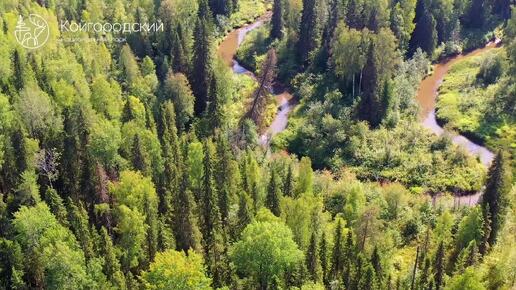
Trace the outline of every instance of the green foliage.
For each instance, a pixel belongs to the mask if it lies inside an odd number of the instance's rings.
[[[270,34],[271,33],[267,30],[267,26],[264,25],[253,30],[248,33],[243,43],[239,47],[236,55],[236,59],[246,68],[256,72],[260,66],[262,60],[263,62],[263,57],[267,52],[271,43]]]
[[[475,241],[478,245],[484,236],[484,218],[481,211],[480,207],[475,207],[471,209],[469,214],[465,217],[462,220],[459,224],[459,227],[457,233],[457,249],[462,249],[468,246],[470,242]]]
[[[137,266],[140,259],[143,259],[143,249],[147,227],[145,223],[145,217],[138,210],[129,208],[125,205],[120,205],[117,210],[116,215],[118,217],[119,221],[117,225],[114,229],[118,236],[117,244],[119,244],[122,249],[124,249],[120,258],[121,260],[122,268],[126,271]]]
[[[32,273],[30,282],[34,285],[42,285],[54,289],[84,288],[88,282],[88,274],[86,270],[84,255],[80,249],[72,233],[66,228],[60,225],[44,203],[39,203],[32,207],[23,207],[15,214],[15,218],[13,222],[14,228],[17,234],[16,239],[21,246],[24,254],[28,258],[25,264],[26,270]]]
[[[181,131],[185,129],[187,123],[190,121],[193,116],[194,101],[194,97],[189,84],[188,80],[184,74],[178,73],[176,74],[169,74],[167,78],[164,83],[164,95],[165,99],[170,99],[174,104],[176,111],[176,122],[178,126]]]
[[[296,264],[302,262],[303,254],[298,248],[292,239],[292,233],[288,227],[282,223],[269,212],[262,210],[257,214],[264,216],[263,218],[257,217],[257,219],[246,227],[242,234],[242,238],[233,247],[231,253],[232,260],[241,272],[251,275],[261,287],[266,287],[271,284],[274,278],[279,278],[281,274],[285,271],[291,270]]]
[[[296,183],[296,187],[295,191],[297,196],[306,195],[311,195],[313,188],[313,176],[311,160],[307,157],[303,157],[299,164],[299,168],[298,179]]]
[[[140,261],[146,257],[148,261],[152,260],[155,251],[157,238],[156,220],[157,216],[158,200],[154,185],[149,177],[143,177],[140,173],[131,171],[122,171],[119,183],[110,185],[110,191],[116,199],[117,203],[115,213],[118,222],[114,229],[118,236],[118,242],[122,249],[124,249],[121,259],[123,269],[126,271],[138,265]]]
[[[507,66],[503,58],[504,53],[503,49],[494,49],[484,55],[463,59],[452,65],[449,72],[445,77],[444,82],[439,91],[440,92],[437,102],[437,116],[438,120],[445,123],[449,128],[454,129],[478,142],[486,144],[492,150],[504,149],[508,151],[513,159],[515,154],[512,144],[515,121],[509,104],[511,103],[509,90],[507,82]]]
[[[425,1],[421,0],[417,1],[416,14],[416,25],[411,40],[410,38],[409,51],[413,54],[419,46],[427,55],[433,55],[433,52],[438,43],[436,27],[436,22],[434,16],[429,12],[429,8]]]
[[[419,47],[436,57],[481,45],[494,35],[490,30],[508,17],[508,1],[452,0],[417,1],[355,0],[343,1],[288,0],[274,1],[250,0],[78,1],[4,1],[0,5],[0,289],[381,289],[406,289],[414,281],[416,289],[512,289],[515,275],[514,224],[513,153],[515,34],[514,17],[494,33],[503,38],[504,48],[454,64],[440,92],[438,115],[452,128],[477,135],[492,148],[502,148],[512,156],[498,156],[490,170],[480,207],[462,208],[467,197],[452,197],[446,193],[469,194],[484,188],[484,171],[479,162],[454,146],[448,136],[433,137],[418,125],[416,95],[421,79],[429,73],[429,61]],[[215,54],[215,46],[229,30],[259,18],[263,26],[233,33],[230,42],[249,30],[236,56],[244,67],[261,74],[259,83],[251,74],[236,75]],[[30,51],[19,45],[15,36],[22,15],[26,21],[31,12],[43,16],[49,25],[50,39],[43,47]],[[284,89],[293,94],[287,132],[273,137],[272,147],[258,142],[278,109],[272,96]],[[84,23],[162,23],[165,31],[100,32],[84,27]],[[267,98],[259,110],[263,120],[245,118],[254,91]],[[59,20],[80,25],[79,31],[59,29]],[[278,71],[265,69],[277,59]],[[401,60],[406,49],[413,58]],[[269,27],[267,10],[274,10]]]
[[[146,289],[176,289],[193,290],[212,289],[210,286],[211,280],[204,274],[204,270],[202,256],[192,251],[188,252],[188,255],[183,252],[170,250],[158,253],[154,261],[150,266],[149,271],[143,273],[142,276]]]
[[[500,55],[494,55],[490,54],[483,59],[478,72],[477,78],[482,84],[486,86],[494,83],[501,77],[504,72],[504,61]]]
[[[92,84],[91,101],[93,108],[98,112],[102,114],[109,119],[116,120],[120,118],[122,109],[122,104],[121,89],[118,83],[113,80],[109,81],[103,76],[100,76],[93,80]]]
[[[17,104],[19,112],[23,117],[23,121],[28,129],[28,132],[31,137],[38,138],[51,137],[57,133],[61,128],[62,124],[60,116],[56,114],[54,107],[48,95],[42,91],[37,87],[25,87],[20,93],[20,102]]]
[[[271,22],[271,37],[280,39],[283,35],[283,25],[284,27],[283,10],[284,10],[282,0],[275,0],[273,6],[273,14]]]
[[[487,182],[482,203],[482,208],[490,229],[489,233],[485,233],[487,236],[487,241],[491,246],[495,243],[504,218],[508,203],[508,195],[513,184],[512,180],[513,176],[506,157],[503,151],[499,151],[489,169]]]
[[[466,268],[465,272],[451,279],[446,287],[443,288],[446,290],[471,289],[472,290],[481,290],[486,289],[476,271],[472,268]]]
[[[298,50],[301,62],[306,66],[311,60],[311,52],[315,50],[318,46],[320,42],[320,34],[322,29],[318,14],[320,10],[319,2],[314,0],[303,0],[303,7],[299,31]]]
[[[204,113],[208,102],[212,75],[212,61],[213,57],[212,48],[212,32],[211,13],[207,13],[210,15],[202,15],[199,12],[199,17],[196,22],[195,29],[196,40],[194,48],[194,53],[192,79],[192,89],[196,99],[194,109],[196,115],[200,115]],[[207,6],[205,10],[210,11]],[[203,1],[201,1],[201,5],[203,5]]]
[[[121,157],[118,153],[122,140],[120,129],[118,123],[106,119],[100,116],[92,125],[90,135],[91,133],[91,142],[89,145],[89,149],[93,157],[106,167],[113,167],[122,162]]]

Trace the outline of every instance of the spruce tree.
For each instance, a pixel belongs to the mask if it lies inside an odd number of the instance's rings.
[[[217,157],[215,171],[215,180],[218,196],[218,204],[221,216],[221,220],[223,228],[227,228],[229,225],[229,219],[230,201],[233,195],[232,189],[234,186],[234,168],[232,164],[233,160],[233,156],[226,137],[223,133],[217,134],[216,145]]]
[[[334,245],[332,254],[331,267],[331,271],[332,279],[337,279],[342,272],[344,259],[344,255],[342,252],[342,223],[340,219],[337,221],[337,225],[335,230],[334,241]]]
[[[226,121],[225,112],[225,104],[224,96],[222,92],[223,88],[221,86],[219,72],[218,70],[214,70],[212,74],[209,94],[209,98],[207,111],[207,115],[209,122],[208,126],[210,130],[209,131],[213,132],[219,129],[223,129],[225,125]]]
[[[357,29],[361,29],[364,27],[362,13],[362,8],[363,8],[359,0],[349,0],[348,2],[347,0],[346,11],[346,15],[345,20],[347,25],[351,28]]]
[[[379,69],[376,57],[376,48],[374,43],[371,43],[368,51],[366,64],[363,70],[362,89],[363,95],[359,105],[359,115],[360,119],[368,121],[372,127],[377,127],[381,122],[383,117],[381,113],[382,111],[382,105],[379,92],[381,91],[381,82],[379,74]]]
[[[147,226],[146,240],[147,260],[146,262],[148,266],[154,259],[155,255],[158,250],[158,227],[159,225],[158,220],[157,203],[153,203],[149,197],[147,193],[144,197],[144,208],[145,222]]]
[[[24,171],[28,169],[27,154],[27,146],[26,142],[25,135],[21,122],[15,122],[16,126],[12,133],[11,137],[12,147],[14,151],[16,157],[15,162],[16,168],[16,172],[19,174],[23,173]]]
[[[322,33],[322,46],[318,56],[318,65],[322,68],[326,68],[330,62],[328,60],[330,57],[330,52],[332,48],[332,42],[334,38],[335,31],[339,21],[340,13],[341,15],[340,8],[340,4],[339,0],[330,0],[329,3],[328,19],[325,24]]]
[[[77,134],[79,145],[80,175],[80,179],[79,183],[81,199],[85,204],[84,205],[90,217],[93,216],[96,192],[95,193],[94,170],[94,163],[90,151],[88,148],[90,144],[90,129],[89,112],[87,107],[83,105],[79,105],[77,108]]]
[[[309,64],[309,58],[310,54],[313,50],[317,48],[319,39],[319,26],[318,19],[319,1],[315,0],[303,0],[303,7],[299,31],[298,50],[301,62],[305,66]]]
[[[214,15],[223,15],[230,16],[230,15],[232,11],[233,1],[231,0],[210,0],[209,2],[209,6]]]
[[[24,130],[21,121],[16,120],[9,137],[5,139],[5,144],[3,148],[4,152],[2,152],[3,162],[2,166],[0,166],[0,190],[7,194],[15,191],[20,182],[21,177],[24,171],[28,170],[27,153],[27,145]]]
[[[194,106],[194,110],[197,115],[202,115],[205,111],[207,105],[213,71],[212,66],[212,35],[211,12],[205,1],[201,1],[199,8],[198,18],[195,27],[194,34],[196,37],[194,48],[193,69],[191,77],[192,89],[196,98]]]
[[[419,0],[417,6],[416,21],[416,25],[411,38],[409,42],[409,56],[413,55],[416,52],[417,48],[421,48],[428,56],[432,56],[434,50],[437,44],[437,38],[436,23],[434,17],[425,3],[426,0]]]
[[[132,164],[134,168],[134,169],[140,171],[144,176],[147,172],[149,167],[148,166],[146,158],[144,154],[144,151],[140,135],[136,133],[133,139],[132,150]]]
[[[424,265],[421,273],[419,279],[418,284],[419,288],[417,289],[429,289],[428,287],[430,278],[431,264],[430,258],[427,257],[424,262]]]
[[[293,197],[294,185],[293,167],[292,163],[289,163],[286,178],[285,176],[283,187],[283,191],[284,195],[289,197]]]
[[[180,187],[176,196],[173,209],[174,209],[173,227],[175,236],[176,249],[181,250],[186,252],[190,249],[196,249],[198,243],[195,238],[197,229],[194,219],[194,213],[193,215],[194,205],[193,196],[191,190],[189,189],[188,170],[185,160],[187,155],[186,151],[188,146],[183,146],[184,151],[181,156],[179,165],[181,174]]]
[[[283,36],[283,28],[284,24],[283,15],[283,1],[285,0],[274,0],[273,9],[273,11],[271,23],[271,30],[270,37],[273,39],[281,39]]]
[[[5,289],[28,289],[28,288],[23,279],[25,266],[24,263],[25,261],[22,250],[18,242],[8,240],[4,238],[0,238],[0,288]]]
[[[349,288],[351,285],[352,267],[354,260],[354,255],[353,246],[354,248],[352,233],[351,231],[348,231],[344,248],[344,256],[345,260],[344,264],[345,268],[344,273],[344,278],[343,280],[345,287]]]
[[[187,44],[185,43],[185,39],[184,30],[180,21],[175,28],[172,33],[171,61],[174,72],[179,72],[187,74],[189,72],[188,65]]]
[[[281,213],[280,205],[280,201],[281,193],[280,191],[278,179],[276,175],[275,169],[271,169],[271,175],[268,187],[266,199],[265,203],[266,207],[270,209],[273,214],[279,217]]]
[[[316,233],[312,232],[309,245],[307,251],[305,261],[306,267],[310,276],[310,279],[315,282],[319,282],[319,262],[318,249]]]
[[[379,280],[377,281],[381,282],[383,274],[382,266],[381,263],[381,259],[377,246],[375,246],[371,257],[371,265],[372,265],[375,272],[375,277]]]
[[[263,119],[266,108],[268,101],[267,97],[270,96],[270,92],[275,78],[276,72],[277,57],[275,49],[271,48],[268,52],[265,61],[263,62],[258,81],[259,84],[257,89],[255,90],[252,104],[250,110],[249,108],[248,116],[254,121],[258,128],[263,128],[264,124]]]
[[[328,285],[328,258],[327,260],[328,244],[324,230],[321,237],[321,238],[319,254],[319,258],[321,266],[322,278],[324,285]]]
[[[203,164],[204,172],[202,185],[200,213],[201,219],[201,229],[203,237],[203,243],[205,258],[205,263],[209,272],[213,278],[213,287],[222,287],[225,275],[223,267],[223,259],[221,251],[220,220],[220,214],[218,205],[216,188],[214,182],[215,150],[211,139],[204,142],[204,157]]]
[[[52,213],[56,218],[63,226],[68,227],[68,214],[62,198],[60,197],[55,189],[51,188],[47,188],[46,193],[45,191],[44,199]]]
[[[355,267],[354,275],[352,279],[353,281],[351,285],[356,289],[359,290],[365,290],[364,286],[364,268],[369,265],[366,265],[366,263],[365,259],[362,254],[363,253],[359,253],[356,260]]]
[[[235,238],[239,238],[240,234],[251,221],[252,219],[252,214],[251,210],[252,206],[250,203],[250,199],[246,193],[242,192],[239,197],[238,209],[238,213],[237,215],[238,217],[236,229],[236,232],[234,236]]]
[[[130,98],[127,98],[124,104],[123,110],[122,112],[121,121],[122,123],[126,123],[134,119],[135,118],[131,105]]]
[[[22,58],[18,49],[14,49],[13,56],[13,65],[14,71],[12,75],[13,80],[11,81],[14,85],[14,87],[17,92],[21,90],[25,87],[25,69],[24,62]]]
[[[80,163],[79,154],[80,148],[79,141],[77,137],[77,124],[72,109],[65,108],[64,113],[64,127],[62,163],[61,175],[65,196],[76,196],[79,190]]]
[[[78,204],[74,203],[69,197],[68,201],[69,211],[69,219],[71,228],[81,247],[87,260],[94,257],[93,240],[91,231],[88,220],[88,216],[86,211],[81,203]]]
[[[379,8],[375,6],[373,6],[368,19],[367,28],[372,31],[376,33],[378,33],[379,30],[381,26],[381,23],[379,17],[382,17],[379,15],[380,13],[378,10]]]
[[[125,279],[123,274],[121,271],[120,263],[118,259],[113,245],[112,240],[107,231],[103,226],[100,230],[100,256],[104,258],[103,271],[107,278],[110,283],[116,288],[121,289],[125,288]]]
[[[164,163],[164,169],[162,181],[163,193],[160,199],[159,209],[161,214],[168,215],[172,213],[171,204],[173,198],[175,198],[179,188],[179,178],[182,174],[179,172],[180,156],[179,141],[178,139],[174,106],[172,102],[166,101],[161,105],[160,112],[160,122],[159,124],[161,141]]]
[[[469,9],[468,9],[465,21],[468,27],[475,28],[479,28],[483,26],[485,22],[486,14],[486,6],[488,5],[485,0],[472,0],[469,5]]]
[[[3,192],[8,193],[13,191],[17,185],[21,173],[17,173],[16,166],[17,158],[21,158],[21,156],[16,156],[14,150],[13,145],[10,138],[6,138],[5,144],[3,148],[3,163],[0,169],[0,191]]]
[[[505,20],[510,19],[511,15],[511,1],[509,0],[494,0],[493,6],[492,9],[494,13],[498,14],[501,18]]]
[[[377,285],[376,284],[375,270],[374,269],[371,265],[367,265],[364,270],[364,278],[363,276],[361,280],[360,278],[359,288],[357,289],[362,290],[371,290],[378,289]]]
[[[484,216],[490,219],[485,218],[486,222],[490,223],[490,230],[487,234],[487,242],[492,246],[496,242],[497,236],[503,224],[503,220],[508,203],[508,195],[512,185],[512,174],[506,157],[504,151],[499,151],[489,169],[485,191],[482,198],[482,208],[484,212]]]
[[[445,255],[444,244],[442,240],[439,245],[438,249],[436,253],[434,265],[434,278],[433,280],[435,284],[435,288],[436,290],[440,290],[443,286],[443,281],[445,270]]]
[[[222,236],[223,250],[224,275],[223,279],[225,284],[228,285],[231,283],[231,268],[228,257],[229,247],[229,241],[230,225],[229,221],[230,201],[233,195],[234,186],[236,182],[234,172],[233,156],[228,144],[227,139],[223,133],[219,133],[217,137],[216,150],[216,155],[217,155],[214,175],[215,181],[215,185],[218,195],[218,206],[220,214],[220,219],[221,226],[220,235]]]

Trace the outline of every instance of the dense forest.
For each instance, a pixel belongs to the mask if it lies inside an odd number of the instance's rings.
[[[0,289],[147,289],[374,290],[386,289],[451,290],[516,289],[516,9],[512,0],[21,0],[0,1]],[[457,58],[449,68],[435,101],[435,118],[446,132],[437,136],[421,123],[422,106],[416,98],[421,81],[437,71],[436,65]],[[24,18],[37,13],[48,24],[49,40],[36,50],[25,47],[17,38]],[[230,67],[218,48],[232,31],[251,23],[257,23],[238,39],[233,55],[241,68]],[[152,23],[163,30],[137,29],[100,31],[84,24]],[[455,141],[455,134],[465,135],[494,156],[487,163]],[[288,127],[274,130],[274,122],[287,105]],[[490,41],[493,48],[466,58],[467,53],[483,47]],[[278,96],[288,96],[285,105],[278,102]]]

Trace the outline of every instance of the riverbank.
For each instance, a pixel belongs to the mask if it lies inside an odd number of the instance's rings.
[[[450,134],[453,143],[465,149],[468,153],[478,157],[482,163],[487,167],[490,165],[494,157],[494,153],[490,150],[482,145],[475,142],[462,135],[455,135],[441,126],[436,115],[436,106],[439,92],[442,84],[451,67],[458,62],[464,60],[480,55],[494,48],[498,45],[499,41],[492,41],[482,48],[476,49],[465,54],[460,54],[446,59],[434,65],[433,73],[425,78],[421,83],[416,98],[420,106],[420,118],[424,127],[425,127],[438,136],[445,134]],[[471,77],[469,74],[465,77]]]
[[[439,90],[436,107],[436,119],[439,124],[449,130],[456,131],[474,142],[494,151],[501,149],[511,153],[513,159],[516,154],[516,118],[504,109],[503,100],[507,93],[506,88],[509,76],[506,71],[505,52],[503,48],[493,48],[488,51],[468,58],[461,59],[452,65]]]
[[[461,204],[477,203],[480,192],[485,169],[471,158],[460,157],[462,153],[453,146],[444,145],[439,139],[426,133],[422,134],[420,127],[406,122],[401,122],[396,128],[371,130],[354,138],[360,137],[364,141],[353,144],[362,144],[359,148],[354,147],[354,154],[341,157],[343,161],[357,171],[357,175],[368,180],[389,180],[401,182],[411,187],[414,192],[452,192],[465,197],[456,197],[462,200],[457,202]],[[299,146],[299,142],[291,138],[301,138],[300,142],[306,142],[311,138],[306,135],[305,129],[309,130],[313,125],[306,124],[316,120],[320,119],[321,113],[314,117],[304,116],[300,117],[306,125],[301,128],[299,122],[285,130],[289,121],[289,115],[296,103],[291,94],[282,87],[277,87],[271,92],[275,95],[278,105],[274,119],[269,127],[261,134],[259,143],[265,147],[269,146],[273,136],[285,131],[277,141],[284,144],[284,148],[293,153],[311,157],[316,162],[320,161],[316,157],[312,156],[313,148],[318,148],[339,136],[345,136],[363,130],[360,124],[354,124],[343,125],[342,130],[349,133],[333,133],[325,137],[321,136],[314,139],[308,151],[296,150],[292,145]],[[255,30],[263,26],[267,19],[261,19],[256,22],[231,32],[219,48],[219,53],[224,56],[225,63],[231,67],[237,78],[247,76],[254,78],[254,74],[239,63],[236,57],[236,52],[245,39],[245,43],[254,43],[257,34],[261,34]],[[444,77],[445,71],[438,76],[434,74],[427,77],[424,81],[434,78],[434,82],[428,84],[430,88],[434,92],[428,100],[433,113],[438,86]],[[323,135],[328,126],[324,126],[318,131],[309,134]],[[456,136],[454,143],[459,144],[467,139],[462,136]],[[469,145],[470,153],[477,154],[473,145]],[[246,38],[251,31],[256,31],[251,39]],[[461,158],[460,165],[453,163],[456,158]],[[445,131],[436,123],[434,127],[442,129],[438,135]],[[421,83],[417,82],[414,86],[415,91]],[[390,144],[388,150],[384,148],[386,144]],[[341,153],[346,153],[339,145]],[[412,163],[407,160],[416,158]],[[384,160],[390,160],[390,165]],[[370,167],[364,168],[368,163]],[[435,123],[435,117],[431,118]],[[335,156],[331,160],[337,160]]]
[[[261,27],[270,20],[271,14],[272,13],[268,12],[258,18],[255,22],[248,24],[229,33],[224,39],[219,46],[218,51],[224,62],[232,69],[233,73],[240,75],[244,74],[256,80],[255,73],[240,64],[236,57],[238,49],[243,42],[248,33]],[[270,93],[274,96],[276,103],[273,117],[265,116],[266,119],[270,119],[273,121],[266,122],[269,124],[266,129],[260,132],[259,144],[268,147],[273,136],[281,132],[287,128],[288,116],[292,110],[296,103],[292,95],[283,84],[275,83]]]

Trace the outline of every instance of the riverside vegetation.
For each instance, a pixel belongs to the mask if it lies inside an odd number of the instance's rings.
[[[270,0],[105,0],[5,0],[0,3],[0,289],[286,289],[311,290],[334,289],[358,290],[373,289],[514,289],[516,285],[516,188],[514,184],[514,118],[516,62],[516,12],[508,0]],[[502,47],[456,64],[447,76],[437,101],[438,119],[446,126],[485,144],[497,154],[488,168],[445,135],[437,137],[421,126],[415,97],[421,80],[431,72],[431,62],[483,45],[495,36],[502,39]],[[106,39],[126,37],[127,42],[60,42],[58,38],[79,36],[58,30],[59,21],[94,22],[162,22],[163,33],[107,34]],[[255,75],[235,74],[216,50],[228,31],[263,16],[264,24],[248,33],[235,58]],[[50,40],[36,51],[23,48],[14,37],[19,15],[40,14],[49,24]],[[281,84],[299,103],[289,115],[288,128],[264,144],[259,141],[275,115],[274,88]],[[478,205],[465,206],[456,203],[453,196],[477,193],[483,193]],[[82,32],[81,37],[97,37],[93,31]]]

